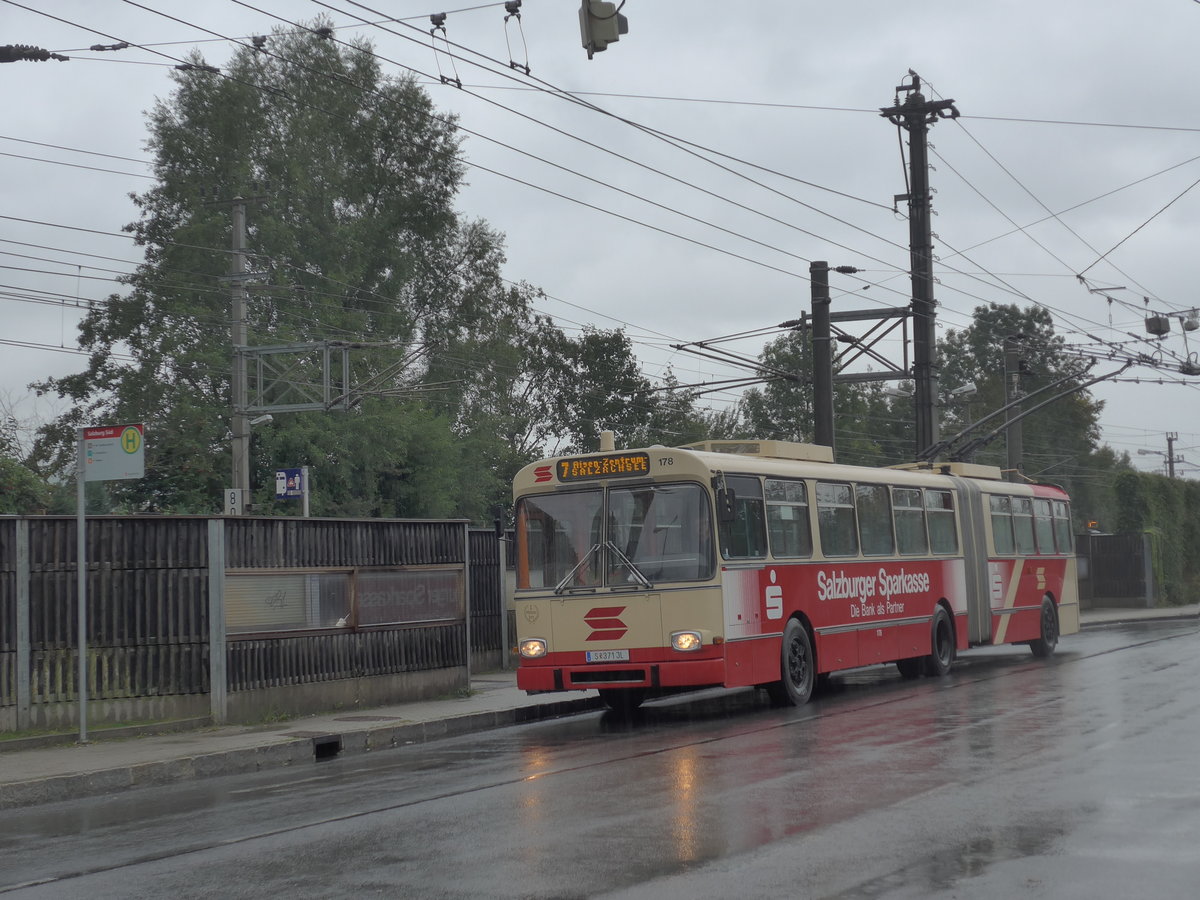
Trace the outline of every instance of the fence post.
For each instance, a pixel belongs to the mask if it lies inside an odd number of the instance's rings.
[[[215,724],[224,724],[227,719],[227,693],[226,638],[224,598],[225,574],[225,519],[208,519],[208,597],[210,713]]]
[[[31,725],[31,670],[32,666],[31,645],[31,563],[30,558],[29,523],[28,519],[20,518],[15,522],[16,568],[16,695],[17,702],[16,725],[18,731],[27,730]]]
[[[472,649],[471,636],[471,617],[472,607],[471,598],[472,594],[471,587],[472,578],[470,544],[470,522],[463,522],[462,528],[463,544],[463,555],[465,627],[465,637],[467,688],[469,691],[471,680],[472,671],[471,664]]]
[[[501,669],[505,671],[509,670],[509,645],[510,641],[507,600],[507,557],[506,534],[499,528],[498,542],[498,570],[499,609],[501,632]]]

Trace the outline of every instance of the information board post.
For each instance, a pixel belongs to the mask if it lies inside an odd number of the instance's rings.
[[[78,591],[77,630],[79,721],[79,743],[87,743],[87,698],[88,694],[86,658],[87,654],[87,574],[86,551],[86,466],[84,429],[80,429],[77,452],[77,565]]]
[[[128,425],[79,428],[77,435],[77,548],[79,743],[87,743],[87,713],[88,691],[87,664],[87,564],[86,541],[86,482],[142,478],[144,474],[144,427],[141,423]]]

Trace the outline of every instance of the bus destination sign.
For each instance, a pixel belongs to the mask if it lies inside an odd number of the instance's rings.
[[[650,463],[648,454],[644,452],[628,452],[559,460],[558,465],[558,477],[563,482],[604,478],[646,476],[650,474]]]

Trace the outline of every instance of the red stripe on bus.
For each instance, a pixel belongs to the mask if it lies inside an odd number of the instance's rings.
[[[627,633],[627,629],[623,628],[617,630],[595,631],[586,638],[587,641],[611,641],[620,639]]]
[[[604,619],[617,617],[624,611],[625,607],[614,607],[594,608],[588,611],[584,616],[584,620],[590,623],[594,619]]]

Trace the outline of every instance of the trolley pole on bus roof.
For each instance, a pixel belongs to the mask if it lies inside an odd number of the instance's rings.
[[[909,133],[910,193],[895,196],[897,201],[907,200],[909,210],[913,329],[913,375],[915,386],[916,450],[917,456],[939,440],[937,405],[937,375],[935,362],[936,304],[933,293],[931,210],[931,197],[928,176],[928,127],[939,118],[956,118],[959,114],[952,100],[928,101],[920,91],[921,79],[916,73],[909,69],[910,83],[897,86],[897,104],[880,110],[882,115]],[[908,93],[903,105],[898,99],[901,92]]]

